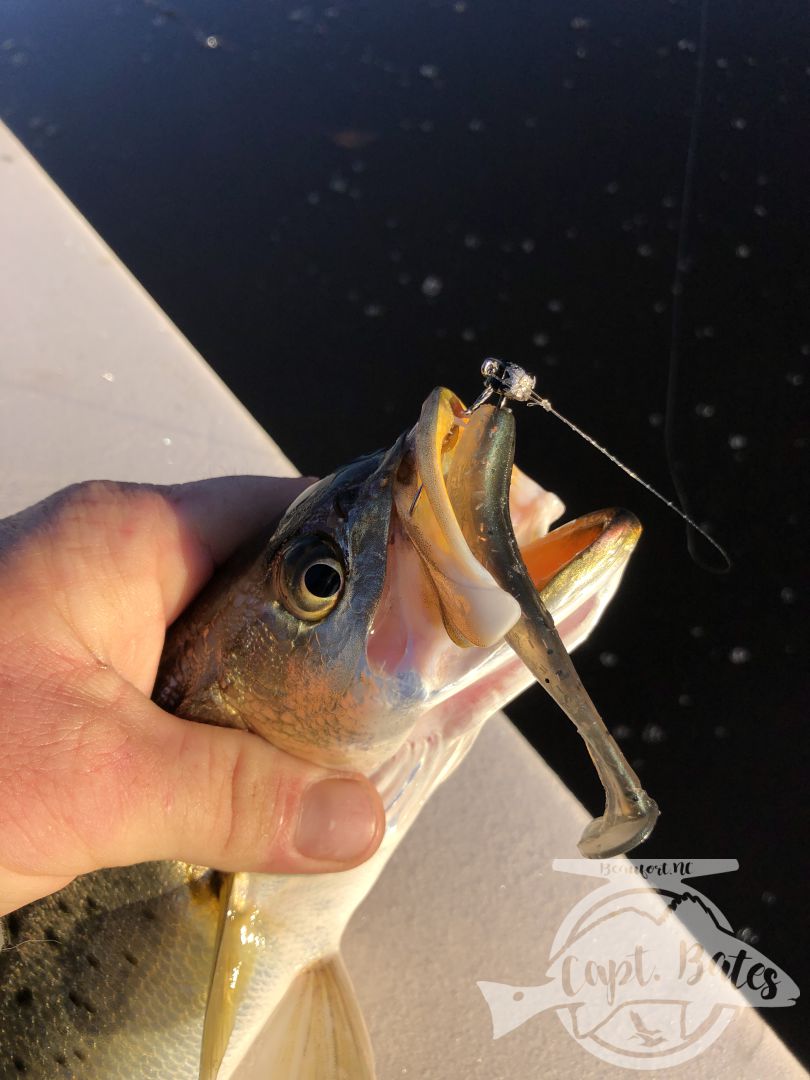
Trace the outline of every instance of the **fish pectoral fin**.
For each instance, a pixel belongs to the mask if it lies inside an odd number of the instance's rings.
[[[351,980],[340,955],[336,953],[299,974],[274,1012],[262,1039],[262,1050],[267,1062],[268,1075],[275,1080],[375,1080],[375,1071],[370,1040]]]
[[[199,1080],[216,1080],[233,1030],[236,1015],[252,973],[256,954],[266,946],[260,918],[261,913],[255,897],[256,875],[245,873],[223,874],[219,897],[219,917],[214,958],[205,1015],[199,1073]]]

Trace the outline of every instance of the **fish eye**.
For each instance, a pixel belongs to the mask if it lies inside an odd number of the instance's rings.
[[[345,575],[342,556],[337,548],[320,536],[305,536],[294,540],[282,553],[278,573],[278,584],[281,601],[290,613],[303,620],[313,622],[324,618],[336,605],[343,590]]]

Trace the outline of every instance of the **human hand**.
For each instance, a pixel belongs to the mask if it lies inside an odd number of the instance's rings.
[[[76,876],[102,867],[171,858],[233,871],[320,872],[356,866],[376,850],[384,829],[384,811],[374,786],[362,776],[322,769],[281,752],[254,734],[195,723],[166,713],[150,700],[166,630],[214,571],[243,541],[276,516],[307,485],[303,480],[231,477],[169,487],[95,482],[73,486],[0,523],[0,915],[63,887]]]

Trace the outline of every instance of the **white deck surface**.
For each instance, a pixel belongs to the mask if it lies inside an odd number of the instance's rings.
[[[525,986],[543,982],[552,935],[573,903],[594,887],[587,879],[552,872],[551,858],[574,856],[586,813],[504,717],[491,721],[466,763],[432,801],[349,928],[345,954],[369,1021],[381,1080],[519,1080],[523,1078],[626,1077],[632,1073],[597,1060],[574,1042],[553,1011],[542,1013],[499,1041],[492,1041],[489,1011],[475,984],[480,978]],[[0,517],[70,482],[95,476],[166,483],[238,472],[291,473],[294,468],[11,135],[0,124]],[[767,1013],[743,1008],[715,1044],[693,1062],[649,1074],[720,1080],[800,1077],[807,1075],[766,1024]],[[258,1062],[243,1069],[244,1080],[268,1076]],[[694,883],[711,897],[711,878]]]

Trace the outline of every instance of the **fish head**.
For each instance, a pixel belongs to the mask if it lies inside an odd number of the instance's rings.
[[[600,511],[549,533],[549,526],[564,506],[514,467],[515,427],[513,413],[484,404],[470,414],[453,392],[438,387],[426,400],[418,423],[388,450],[361,458],[308,488],[289,508],[275,530],[205,593],[164,653],[164,663],[182,697],[160,702],[188,717],[249,728],[282,749],[326,767],[347,767],[371,773],[396,754],[418,722],[448,716],[442,705],[458,700],[473,686],[500,685],[491,712],[526,685],[526,673],[507,639],[524,614],[517,582],[546,599],[569,647],[587,635],[615,589],[641,530],[636,518],[623,511]],[[492,552],[502,552],[515,581],[488,566]],[[507,685],[500,676],[509,665],[517,673]]]

